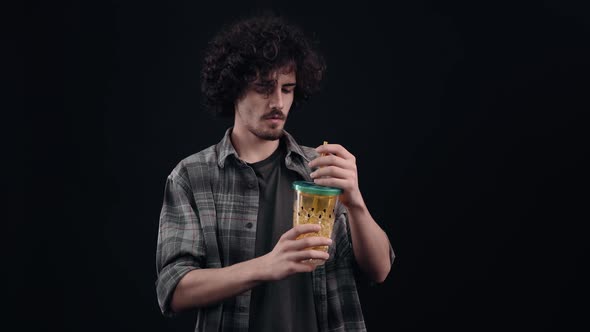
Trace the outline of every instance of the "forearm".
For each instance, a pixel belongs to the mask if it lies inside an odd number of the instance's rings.
[[[348,208],[349,221],[354,254],[357,262],[363,271],[373,280],[379,283],[384,281],[389,273],[391,266],[390,249],[390,244],[387,236],[380,226],[376,223],[364,204]]]
[[[328,260],[329,256],[326,252],[315,250],[305,250],[311,247],[331,245],[332,240],[324,237],[316,236],[302,238],[297,240],[300,235],[320,231],[320,226],[312,224],[297,225],[283,234],[271,252],[259,257],[224,268],[210,269],[199,269],[190,271],[179,281],[173,294],[170,306],[173,312],[178,312],[190,308],[208,306],[240,294],[254,287],[262,282],[281,280],[296,273],[311,272],[315,269],[315,265],[304,262],[310,259]]]
[[[195,307],[203,307],[211,305],[240,294],[258,285],[264,278],[261,272],[259,258],[244,262],[238,263],[228,267],[221,268],[199,269],[193,270],[185,275],[178,284],[174,292],[171,302],[171,307],[174,312],[179,312],[183,310]]]

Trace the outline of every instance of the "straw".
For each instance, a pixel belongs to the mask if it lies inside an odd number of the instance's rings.
[[[319,211],[318,200],[317,196],[314,196],[313,202],[312,205],[312,209],[314,214],[318,212],[316,211]],[[328,154],[326,153],[321,153],[320,156],[325,156]],[[327,141],[323,141],[323,145],[329,144],[328,143]],[[319,166],[320,169],[323,166]]]
[[[327,141],[323,141],[323,145],[327,145],[329,143]],[[321,153],[320,156],[325,156],[328,154],[326,153]]]

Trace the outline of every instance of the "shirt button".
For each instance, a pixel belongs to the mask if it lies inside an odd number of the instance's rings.
[[[249,184],[248,182],[248,188],[253,189],[255,186],[254,182],[250,182]]]
[[[246,223],[245,227],[249,229],[253,227],[253,223],[249,222],[247,223]]]

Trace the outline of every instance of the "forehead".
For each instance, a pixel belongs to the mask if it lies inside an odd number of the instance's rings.
[[[260,82],[276,82],[280,84],[289,83],[295,83],[296,77],[296,70],[294,65],[289,65],[280,68],[272,72],[268,75],[264,77],[260,77],[255,81]]]

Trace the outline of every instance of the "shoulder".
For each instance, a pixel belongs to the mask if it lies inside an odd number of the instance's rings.
[[[213,145],[209,147],[186,157],[178,162],[168,176],[169,181],[179,182],[182,185],[193,187],[189,184],[197,182],[210,173],[210,171],[216,167],[218,159],[218,154],[216,150],[216,146]]]

